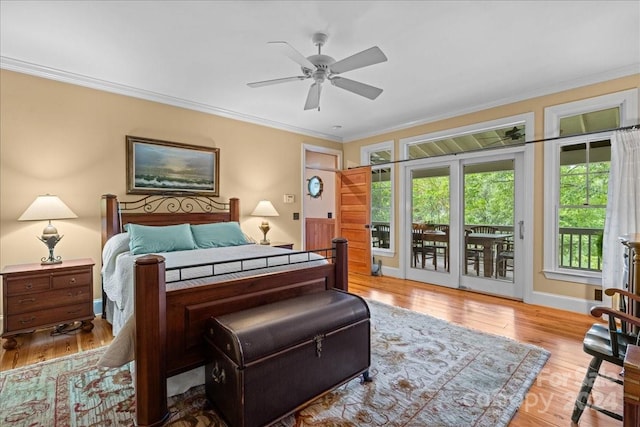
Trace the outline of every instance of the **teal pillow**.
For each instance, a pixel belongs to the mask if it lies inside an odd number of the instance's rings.
[[[250,243],[242,231],[238,222],[221,222],[215,223],[195,225],[191,225],[191,230],[198,248],[207,248],[233,246],[249,244]]]
[[[130,235],[130,241],[129,246],[132,254],[140,254],[186,250],[197,249],[189,224],[185,224],[165,226],[147,226],[135,224],[128,224],[127,230]]]

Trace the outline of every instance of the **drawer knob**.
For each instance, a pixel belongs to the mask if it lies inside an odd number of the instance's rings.
[[[30,290],[31,289],[33,288],[33,285],[30,281],[25,287],[25,288]]]
[[[36,318],[32,316],[32,317],[28,319],[24,319],[20,320],[21,325],[22,324],[25,324],[33,322]]]
[[[69,281],[70,284],[75,284],[76,282],[76,281],[75,277],[72,277]]]

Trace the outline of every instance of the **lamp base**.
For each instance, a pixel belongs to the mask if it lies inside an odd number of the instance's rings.
[[[47,265],[58,264],[62,263],[62,257],[54,255],[54,248],[57,243],[61,240],[63,236],[59,236],[57,233],[53,235],[48,235],[43,233],[42,237],[38,237],[48,248],[49,252],[49,256],[41,258],[41,265]]]
[[[268,221],[263,221],[259,228],[263,233],[263,238],[260,242],[261,245],[270,245],[270,241],[267,238],[267,233],[270,229],[270,227]]]

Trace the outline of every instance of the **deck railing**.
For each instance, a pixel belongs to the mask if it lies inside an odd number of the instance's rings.
[[[600,248],[603,229],[581,228],[574,228],[564,227],[559,229],[558,250],[558,259],[559,267],[563,268],[593,271],[601,271],[601,252]],[[491,225],[497,229],[499,233],[514,233],[514,226]],[[377,223],[373,226],[380,225],[384,223]],[[473,227],[470,225],[465,228]]]
[[[600,252],[601,238],[603,231],[602,229],[581,228],[559,228],[560,237],[558,243],[558,257],[559,267],[563,268],[587,270],[592,271],[601,271],[601,259]]]

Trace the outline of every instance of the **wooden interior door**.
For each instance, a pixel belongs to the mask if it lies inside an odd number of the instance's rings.
[[[348,256],[349,260],[348,267],[350,272],[356,272],[366,274],[371,274],[371,237],[370,228],[371,216],[370,212],[371,200],[371,167],[361,167],[354,169],[339,171],[336,175],[337,200],[336,201],[338,236],[348,239]]]

